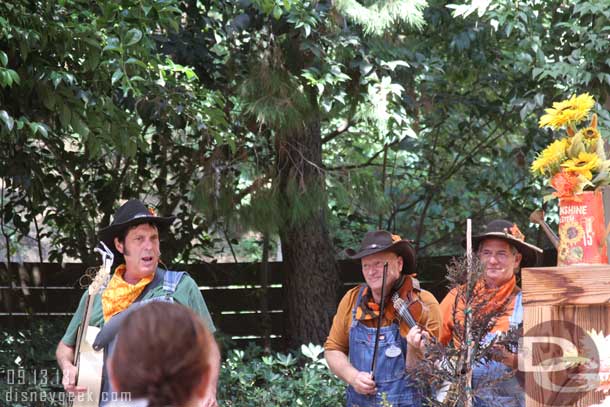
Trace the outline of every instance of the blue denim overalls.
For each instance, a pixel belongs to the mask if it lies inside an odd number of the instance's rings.
[[[518,379],[514,376],[508,379],[500,380],[503,377],[510,373],[511,369],[502,363],[495,361],[488,361],[490,362],[476,364],[473,369],[473,387],[477,392],[474,402],[474,407],[491,407],[495,406],[508,407],[525,407],[525,402],[524,388],[518,383]],[[510,327],[517,327],[523,320],[522,294],[520,291],[516,296],[514,309],[512,314],[509,319]],[[497,333],[488,333],[484,340],[490,342]],[[495,380],[499,380],[498,383],[491,384]],[[481,382],[481,389],[476,389]]]
[[[146,288],[139,298],[124,311],[112,317],[104,326],[96,338],[96,346],[100,336],[108,336],[101,345],[104,349],[104,361],[102,377],[102,386],[100,394],[100,402],[99,406],[102,407],[112,401],[117,401],[120,394],[115,393],[108,378],[107,365],[107,361],[113,351],[116,340],[116,333],[120,324],[126,315],[143,305],[152,302],[163,302],[174,303],[173,295],[181,279],[187,273],[158,269],[155,278]],[[165,295],[144,300],[139,300],[150,290],[158,286],[158,281],[163,277],[163,289]],[[113,331],[108,334],[104,332],[104,327],[109,331]],[[113,324],[110,322],[115,319]]]
[[[347,387],[347,407],[381,407],[383,398],[394,407],[402,407],[421,406],[421,395],[412,379],[408,378],[405,369],[405,360],[407,348],[407,340],[400,336],[399,325],[394,321],[391,325],[380,328],[379,345],[377,355],[376,369],[374,373],[374,378],[378,391],[376,395],[362,395],[356,392],[352,386]],[[356,319],[356,311],[365,287],[363,284],[360,289],[355,306],[352,311],[352,323],[349,335],[349,359],[351,364],[360,371],[369,372],[371,367],[376,333],[376,328],[369,328]]]

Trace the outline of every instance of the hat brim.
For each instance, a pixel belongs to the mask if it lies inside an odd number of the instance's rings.
[[[400,256],[404,259],[402,273],[415,273],[416,267],[416,258],[415,251],[409,242],[405,240],[400,240],[389,246],[381,246],[376,248],[366,249],[361,251],[357,251],[350,248],[344,250],[344,252],[349,259],[354,260],[359,260],[367,256],[386,251],[393,252]]]
[[[141,216],[120,224],[114,224],[100,230],[98,233],[99,238],[116,254],[121,255],[116,250],[114,242],[114,238],[118,236],[122,231],[132,226],[135,226],[140,224],[149,223],[155,224],[160,231],[166,231],[176,218],[175,216],[166,217],[150,216]]]
[[[503,240],[505,241],[517,249],[522,256],[522,259],[520,263],[520,267],[533,267],[539,264],[542,257],[543,250],[534,245],[525,242],[521,240],[517,239],[506,233],[500,232],[489,232],[489,233],[478,235],[472,237],[473,246],[473,250],[477,251],[480,243],[486,239],[493,238]],[[462,242],[463,247],[466,247],[465,238]]]

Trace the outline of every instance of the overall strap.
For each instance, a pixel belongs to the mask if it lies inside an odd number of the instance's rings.
[[[165,273],[163,283],[163,289],[165,293],[165,297],[168,298],[172,297],[181,279],[186,273],[184,272],[171,271],[167,270]]]
[[[523,313],[522,296],[522,292],[519,290],[515,297],[515,303],[513,312],[509,319],[510,327],[515,327],[523,322]]]
[[[149,292],[153,289],[161,285],[164,280],[164,275],[166,271],[160,268],[157,268],[153,280],[147,285],[134,302],[140,302],[147,294]]]

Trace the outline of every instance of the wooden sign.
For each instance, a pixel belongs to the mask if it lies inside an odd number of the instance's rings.
[[[520,368],[525,374],[526,407],[559,406],[590,406],[598,403],[605,398],[602,393],[587,389],[582,383],[580,373],[595,373],[574,365],[563,365],[557,362],[570,357],[579,356],[594,357],[590,351],[591,341],[586,332],[594,329],[610,335],[610,265],[583,265],[566,267],[522,268],[522,283],[524,314],[524,331],[522,348],[519,355]]]

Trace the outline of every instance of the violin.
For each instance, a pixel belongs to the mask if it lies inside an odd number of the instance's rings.
[[[404,281],[398,290],[393,293],[391,297],[394,312],[398,319],[410,329],[416,326],[420,327],[423,331],[427,331],[426,327],[420,324],[427,319],[429,310],[420,298],[419,293],[421,291],[419,281],[412,275],[407,275]],[[401,327],[401,332],[404,330]],[[404,331],[408,331],[406,328]]]

